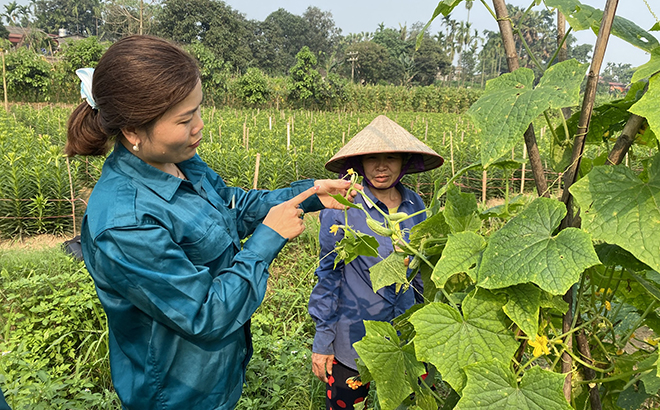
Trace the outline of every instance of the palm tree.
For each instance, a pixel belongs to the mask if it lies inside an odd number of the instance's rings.
[[[16,1],[13,1],[6,5],[5,6],[5,13],[1,14],[6,18],[7,23],[11,25],[20,25],[20,20],[18,16],[21,10],[21,6],[18,5]]]
[[[469,23],[470,13],[471,9],[473,5],[473,1],[471,0],[466,0],[465,3],[465,7],[467,10],[467,23]]]

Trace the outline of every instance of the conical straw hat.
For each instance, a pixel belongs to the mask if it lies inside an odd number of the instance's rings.
[[[430,170],[441,166],[444,160],[441,156],[402,127],[384,115],[380,115],[358,133],[325,164],[325,168],[332,172],[341,173],[346,171],[345,166],[347,160],[353,157],[371,154],[396,152],[400,153],[421,154],[423,161],[423,169],[413,167],[407,170],[408,174]]]

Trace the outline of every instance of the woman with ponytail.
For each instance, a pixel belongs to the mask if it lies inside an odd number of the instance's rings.
[[[85,264],[95,283],[97,293],[106,313],[109,327],[110,362],[113,384],[125,410],[199,409],[233,409],[240,398],[247,364],[251,356],[250,317],[261,303],[267,287],[268,267],[287,241],[303,232],[302,213],[328,208],[344,209],[329,194],[347,194],[349,182],[341,180],[309,180],[292,182],[291,187],[272,191],[246,191],[228,186],[195,152],[202,141],[203,123],[200,112],[203,97],[198,66],[191,56],[166,40],[148,36],[130,36],[112,44],[94,69],[80,69],[82,102],[68,120],[67,155],[103,155],[113,150],[104,163],[102,175],[91,194],[81,228],[81,242]]]

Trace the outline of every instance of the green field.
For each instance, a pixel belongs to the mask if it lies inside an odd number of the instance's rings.
[[[61,154],[66,138],[66,121],[73,107],[69,105],[13,105],[8,114],[0,110],[0,152],[3,160],[0,164],[0,238],[45,233],[73,233],[77,227],[89,192],[100,175],[103,157],[76,157],[68,160]],[[360,130],[381,113],[326,112],[297,110],[220,109],[205,107],[202,112],[205,124],[203,141],[198,151],[201,157],[231,185],[245,188],[276,189],[302,178],[327,178],[335,176],[324,169],[324,163]],[[404,178],[403,182],[430,201],[434,182],[450,178],[454,172],[473,162],[478,162],[480,145],[475,130],[464,115],[448,113],[387,112],[386,114],[443,156],[446,164],[435,170]],[[502,197],[505,184],[500,171],[493,171],[488,177],[487,198]],[[481,199],[482,175],[477,171],[466,174],[459,182],[464,190],[475,192]],[[520,175],[518,171],[510,189],[519,191]],[[514,148],[513,156],[522,157],[522,143]],[[532,191],[533,185],[529,180],[525,189]]]

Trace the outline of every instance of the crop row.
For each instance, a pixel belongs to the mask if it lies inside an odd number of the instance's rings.
[[[324,168],[324,163],[358,132],[380,113],[327,112],[295,110],[242,110],[205,107],[202,113],[205,123],[199,155],[231,185],[246,188],[273,189],[285,186],[296,179],[335,177]],[[0,236],[71,232],[84,207],[84,200],[100,175],[103,158],[75,158],[68,160],[61,154],[66,138],[66,120],[73,107],[60,105],[13,105],[8,113],[0,111]],[[476,134],[467,117],[449,113],[391,112],[387,115],[445,157],[445,165],[432,171],[405,177],[403,181],[429,200],[435,180],[448,180],[454,171],[479,160],[479,144]],[[493,171],[488,180],[488,197],[501,196],[504,182],[499,179],[503,176]],[[468,175],[460,182],[465,190],[482,191],[481,171]],[[513,149],[515,157],[522,157],[522,145]]]

